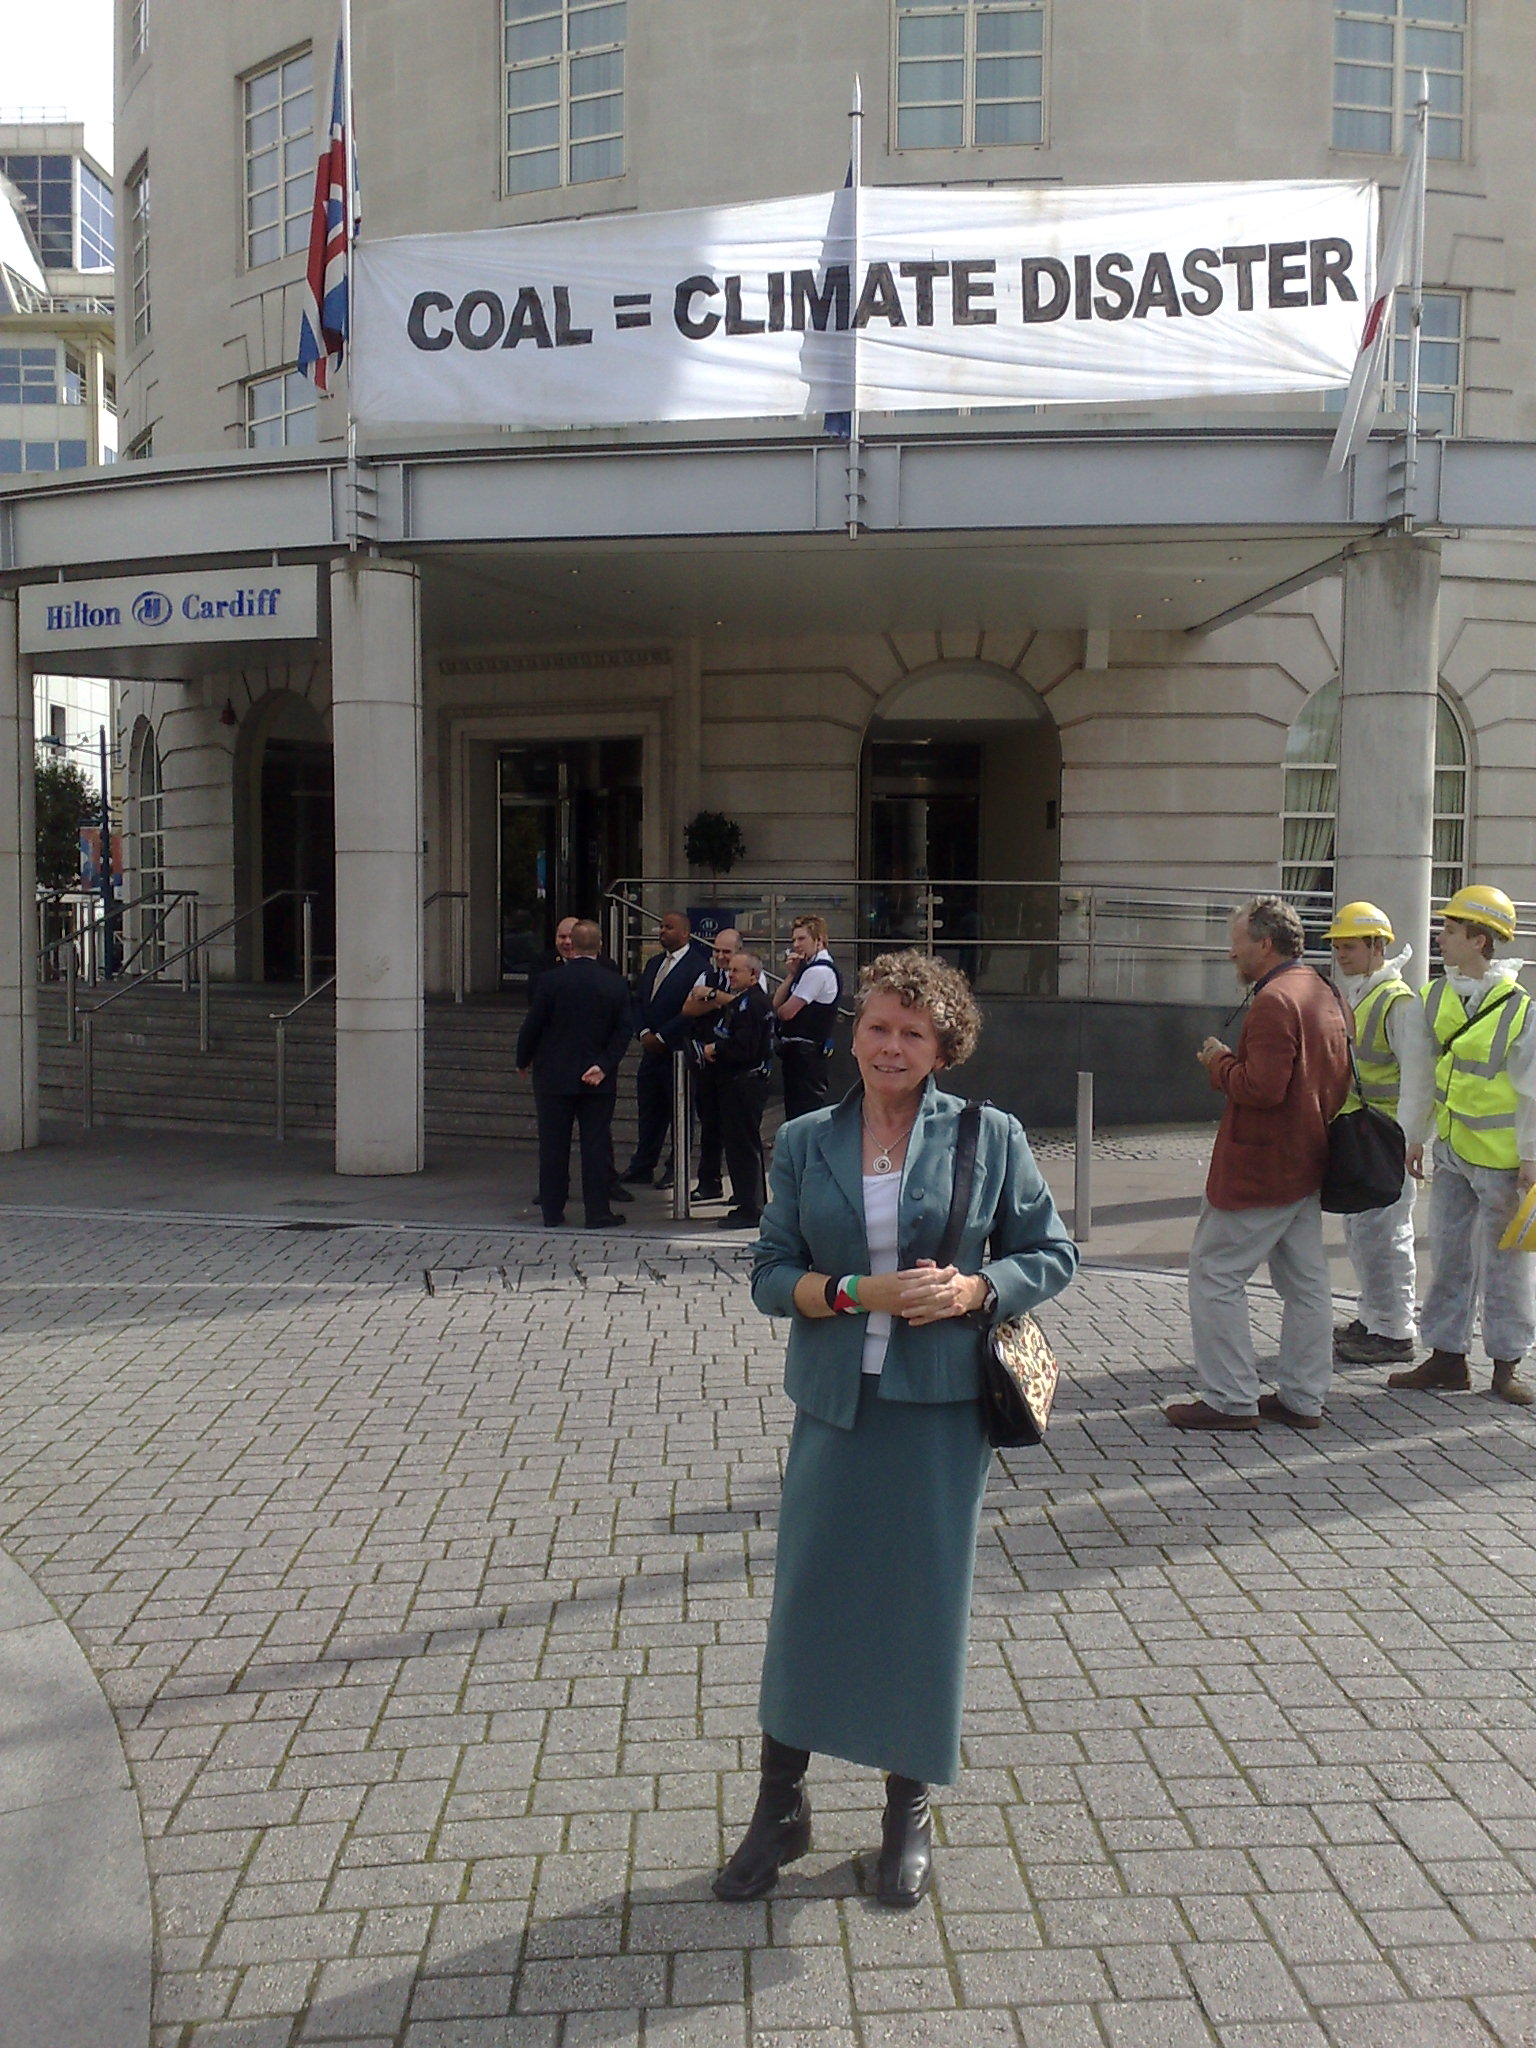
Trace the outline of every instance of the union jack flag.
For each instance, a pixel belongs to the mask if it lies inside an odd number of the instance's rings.
[[[357,233],[358,213],[354,175],[351,235],[347,231],[347,162],[350,145],[349,112],[345,102],[344,42],[338,38],[328,141],[317,159],[315,191],[297,361],[299,370],[324,393],[344,360],[350,332],[349,301],[349,243]]]

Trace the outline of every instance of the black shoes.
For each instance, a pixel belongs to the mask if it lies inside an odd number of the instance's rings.
[[[542,1219],[545,1228],[562,1228],[565,1224],[565,1217],[563,1213],[556,1215],[544,1215]]]
[[[895,1774],[886,1777],[887,1802],[882,1825],[882,1844],[877,1869],[877,1897],[884,1905],[904,1909],[915,1907],[929,1888],[932,1872],[932,1814],[927,1784]]]
[[[611,1180],[608,1190],[608,1196],[611,1203],[629,1203],[634,1199],[632,1194],[621,1178],[616,1175]]]
[[[611,1211],[605,1214],[587,1217],[583,1227],[590,1230],[624,1227],[628,1221],[625,1217],[615,1212]]]
[[[723,1199],[724,1191],[721,1183],[701,1182],[690,1192],[690,1201],[715,1201]]]
[[[760,1214],[733,1208],[724,1218],[720,1219],[718,1227],[725,1229],[758,1229],[760,1225]]]
[[[760,1791],[747,1833],[726,1865],[713,1880],[712,1889],[716,1898],[728,1903],[763,1898],[775,1888],[780,1868],[806,1854],[811,1846],[811,1809],[804,1782],[810,1752],[790,1748],[765,1733],[762,1738]]]

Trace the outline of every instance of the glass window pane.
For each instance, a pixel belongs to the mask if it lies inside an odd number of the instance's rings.
[[[517,22],[554,15],[558,17],[562,10],[562,0],[506,0],[506,16],[509,21]]]
[[[60,441],[58,451],[58,465],[61,470],[87,467],[87,443],[83,440],[66,439]]]
[[[1421,428],[1445,435],[1454,435],[1456,431],[1456,394],[1450,391],[1421,391],[1419,405],[1419,421]]]
[[[247,190],[252,191],[274,185],[278,182],[279,151],[275,148],[269,148],[248,158],[247,177]]]
[[[253,116],[247,123],[246,145],[249,152],[270,146],[279,139],[279,116],[275,107]]]
[[[1391,64],[1393,57],[1394,32],[1390,26],[1342,20],[1336,21],[1335,42],[1335,55],[1341,58],[1363,59]]]
[[[928,102],[960,102],[964,92],[964,64],[955,62],[939,61],[923,63],[903,63],[898,65],[898,99],[901,106],[906,107]]]
[[[283,175],[289,178],[307,172],[312,172],[314,167],[314,141],[312,135],[307,133],[285,144],[283,155]]]
[[[251,228],[255,229],[273,224],[279,219],[279,196],[276,187],[252,194],[248,204],[248,217]]]
[[[248,418],[257,421],[276,416],[281,411],[281,394],[279,381],[275,379],[265,379],[247,386],[247,400]]]
[[[309,90],[312,80],[312,53],[307,51],[288,60],[282,68],[282,88],[284,96]]]
[[[562,23],[558,17],[508,28],[506,42],[506,55],[509,63],[518,63],[558,55],[562,49]]]
[[[1393,74],[1387,67],[1362,66],[1339,63],[1334,68],[1334,99],[1336,103],[1390,109],[1392,104]]]
[[[1456,115],[1462,113],[1463,99],[1463,80],[1459,74],[1441,73],[1429,73],[1428,77],[1429,89],[1429,103],[1432,111]]]
[[[528,68],[510,73],[507,80],[508,106],[513,109],[548,105],[558,101],[560,94],[560,68],[558,64],[548,64]]]
[[[620,139],[598,142],[587,142],[571,147],[571,177],[573,184],[623,175],[623,145]]]
[[[901,108],[898,113],[897,142],[899,148],[960,147],[963,143],[962,109],[958,106],[953,107]]]
[[[1333,144],[1336,149],[1367,153],[1390,154],[1392,150],[1392,120],[1390,114],[1367,113],[1346,109],[1335,109],[1333,123]]]
[[[1288,736],[1285,754],[1286,763],[1331,764],[1336,763],[1339,720],[1340,685],[1335,681],[1324,685],[1310,696],[1293,723]]]
[[[287,421],[286,445],[293,446],[313,445],[317,439],[316,409],[312,406],[289,415]]]
[[[1032,57],[1004,57],[978,60],[975,69],[975,89],[978,99],[1001,99],[1038,98],[1040,94],[1042,70],[1041,59]]]
[[[279,448],[283,445],[282,436],[282,423],[280,419],[272,419],[252,424],[248,431],[248,445],[253,448]]]
[[[597,55],[572,59],[570,66],[570,88],[573,96],[583,96],[594,93],[620,91],[624,83],[624,52],[620,50]]]
[[[976,25],[976,46],[978,53],[1001,52],[1040,52],[1043,48],[1043,13],[1032,11],[978,15]]]
[[[512,114],[508,121],[508,135],[509,149],[515,151],[558,145],[560,137],[559,109],[556,105]]]
[[[1458,161],[1463,157],[1463,126],[1460,120],[1445,119],[1432,116],[1429,121],[1428,154],[1435,159]]]
[[[625,0],[617,0],[617,4],[602,5],[588,9],[574,10],[570,15],[569,46],[572,51],[594,48],[622,41],[625,35]]]
[[[559,156],[557,151],[547,151],[542,153],[511,157],[508,167],[508,191],[514,193],[548,189],[559,185]]]
[[[1409,18],[1425,20],[1465,23],[1467,16],[1466,0],[1407,0],[1405,11]]]
[[[285,254],[291,254],[307,247],[311,223],[309,214],[290,214],[285,221],[283,229],[283,245]]]
[[[914,17],[901,20],[898,24],[898,55],[904,57],[956,55],[963,57],[965,25],[962,15],[929,17]]]
[[[19,439],[0,438],[0,474],[19,474],[21,470],[21,443]]]
[[[1398,0],[1344,0],[1344,4],[1350,13],[1386,16],[1395,16],[1398,11]]]
[[[1422,306],[1421,328],[1424,335],[1440,338],[1455,338],[1460,336],[1462,300],[1458,294],[1437,294],[1425,293]]]
[[[977,146],[1032,145],[1042,141],[1042,109],[1038,102],[982,103],[975,108],[975,139]]]
[[[574,102],[570,111],[570,132],[573,139],[618,135],[623,129],[623,103],[622,94]],[[589,173],[588,175],[607,175],[607,173]]]
[[[270,70],[248,80],[246,90],[247,110],[253,112],[276,105],[279,94],[279,76],[275,70]]]
[[[1452,342],[1420,340],[1420,372],[1422,384],[1446,387],[1454,386],[1459,378],[1460,345]]]
[[[282,128],[284,135],[292,137],[303,134],[313,128],[313,105],[312,94],[307,90],[299,93],[285,103],[282,114]]]
[[[57,468],[57,450],[55,444],[50,442],[25,442],[23,454],[23,467],[26,472],[50,472]]]
[[[255,231],[248,238],[249,264],[253,267],[275,260],[283,253],[281,232],[276,226]]]
[[[1404,31],[1404,61],[1407,68],[1412,69],[1426,66],[1447,71],[1461,71],[1463,56],[1463,38],[1459,32],[1451,30],[1410,29]]]

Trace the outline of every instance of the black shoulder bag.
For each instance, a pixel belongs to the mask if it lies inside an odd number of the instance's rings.
[[[1037,1444],[1043,1441],[1059,1376],[1059,1364],[1039,1324],[1028,1313],[1003,1320],[979,1331],[981,1346],[981,1399],[988,1440],[994,1448],[1005,1449]],[[963,1232],[971,1195],[983,1105],[971,1102],[963,1109],[959,1121],[952,1199],[936,1262],[941,1267],[953,1264]]]
[[[1340,992],[1326,977],[1319,975],[1339,1003],[1349,1028],[1347,1046],[1353,1090],[1360,1099],[1358,1108],[1338,1113],[1329,1125],[1327,1170],[1320,1190],[1320,1205],[1325,1212],[1349,1215],[1384,1209],[1394,1203],[1402,1192],[1406,1169],[1406,1137],[1397,1121],[1364,1099],[1355,1055],[1352,1018]]]

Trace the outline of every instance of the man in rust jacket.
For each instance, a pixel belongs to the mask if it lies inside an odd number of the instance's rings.
[[[1349,1022],[1332,987],[1301,959],[1305,935],[1297,912],[1277,897],[1256,897],[1232,918],[1231,958],[1254,995],[1235,1051],[1211,1037],[1198,1053],[1214,1088],[1227,1097],[1189,1262],[1189,1309],[1200,1400],[1169,1405],[1166,1420],[1182,1429],[1255,1429],[1262,1418],[1305,1428],[1318,1428],[1333,1368],[1331,1276],[1323,1246],[1319,1194],[1327,1166],[1328,1126],[1349,1095]],[[1274,1394],[1260,1394],[1246,1298],[1247,1281],[1265,1260],[1284,1306]]]

